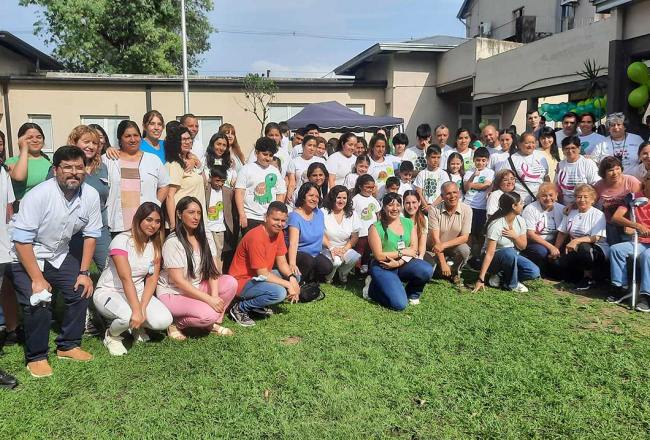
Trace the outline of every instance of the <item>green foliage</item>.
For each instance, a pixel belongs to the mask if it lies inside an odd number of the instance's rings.
[[[268,118],[270,103],[274,100],[275,96],[279,89],[276,83],[272,79],[255,74],[249,73],[243,80],[243,86],[242,91],[247,101],[239,104],[244,110],[253,114],[261,125],[260,133],[263,135],[264,126]]]
[[[235,439],[433,439],[462,438],[509,439],[647,438],[650,431],[650,358],[649,317],[602,301],[555,290],[546,283],[534,282],[528,295],[489,289],[479,294],[459,293],[444,282],[429,283],[419,305],[397,314],[359,298],[360,283],[347,290],[326,284],[327,299],[316,303],[280,306],[280,313],[251,328],[239,328],[227,319],[224,324],[237,332],[231,339],[208,336],[178,342],[167,339],[135,346],[124,358],[110,357],[98,338],[84,338],[83,346],[97,357],[88,365],[52,358],[53,378],[33,380],[24,368],[21,346],[8,347],[0,366],[17,375],[22,384],[12,392],[0,390],[0,439],[41,439],[193,439],[204,438]]]
[[[36,5],[44,10],[34,26],[35,34],[42,36],[48,45],[54,45],[53,56],[64,63],[70,71],[104,73],[178,75],[182,68],[182,56],[180,10],[180,0],[20,0],[21,6]],[[188,39],[188,68],[194,71],[200,64],[200,55],[210,48],[208,38],[213,29],[209,23],[206,14],[213,9],[213,0],[186,0],[186,15]]]

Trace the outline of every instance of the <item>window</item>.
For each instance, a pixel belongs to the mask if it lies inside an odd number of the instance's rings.
[[[575,25],[575,3],[572,1],[564,1],[561,6],[561,31],[565,31],[573,29]]]
[[[499,129],[501,128],[501,118],[502,108],[500,104],[487,106],[482,107],[481,120],[479,123],[486,123],[494,125]],[[477,128],[473,126],[472,104],[468,102],[461,102],[459,105],[459,118],[458,116],[459,127],[467,128],[471,131],[473,131]]]
[[[117,136],[117,128],[119,124],[123,120],[127,120],[130,118],[127,116],[85,116],[81,115],[81,124],[85,125],[96,124],[102,127],[106,133],[109,138],[108,140],[111,146],[117,147],[118,143]]]
[[[43,151],[51,153],[54,152],[53,132],[51,115],[45,115],[31,114],[27,116],[29,122],[38,124],[41,128],[43,132],[45,137]]]
[[[365,105],[363,104],[347,104],[346,107],[362,115],[365,115]]]
[[[207,147],[208,144],[211,137],[218,132],[219,127],[223,124],[223,118],[220,116],[197,116],[199,128],[199,130],[196,136],[195,141],[199,141],[199,145]],[[180,120],[180,115],[175,119]]]
[[[285,121],[289,119],[299,113],[303,109],[306,104],[270,104],[269,109],[268,122],[278,122]]]

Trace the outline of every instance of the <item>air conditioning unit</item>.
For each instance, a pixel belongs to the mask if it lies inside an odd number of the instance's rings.
[[[560,5],[561,6],[572,5],[574,5],[580,2],[577,0],[561,0]]]
[[[492,27],[490,22],[481,22],[479,26],[479,33],[481,37],[487,37],[491,36]]]

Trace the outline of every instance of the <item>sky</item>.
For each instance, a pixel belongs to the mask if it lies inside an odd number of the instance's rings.
[[[250,72],[263,73],[270,68],[272,77],[321,77],[332,73],[333,69],[378,42],[393,42],[438,35],[464,36],[464,27],[455,17],[463,0],[282,0],[275,2],[259,0],[214,0],[214,9],[209,15],[209,21],[218,31],[210,36],[211,49],[203,55],[203,62],[198,69],[200,74],[215,76],[243,76]],[[53,48],[45,45],[41,37],[33,35],[33,24],[38,18],[38,8],[18,6],[18,0],[0,0],[0,30],[9,31],[45,53],[51,53]],[[286,35],[294,33],[319,37]]]

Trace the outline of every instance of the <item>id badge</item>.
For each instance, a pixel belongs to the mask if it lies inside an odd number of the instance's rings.
[[[399,240],[397,243],[397,250],[402,250],[406,248],[405,243],[403,240]]]

